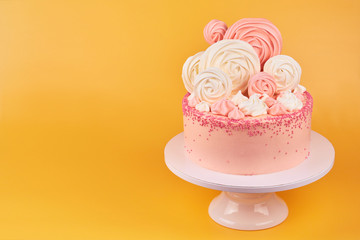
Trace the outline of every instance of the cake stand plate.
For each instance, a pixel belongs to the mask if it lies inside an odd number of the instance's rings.
[[[277,225],[284,221],[288,214],[288,209],[284,201],[275,194],[275,192],[297,188],[311,183],[326,175],[331,169],[334,163],[335,152],[333,146],[327,139],[312,130],[311,135],[310,156],[303,162],[297,166],[288,170],[274,173],[248,176],[244,175],[237,175],[221,173],[206,169],[198,165],[185,157],[184,150],[184,137],[182,132],[168,142],[165,148],[165,162],[168,168],[177,176],[191,183],[207,188],[224,191],[212,201],[209,207],[209,216],[216,222],[224,226],[235,229],[244,230],[257,230],[269,228]]]

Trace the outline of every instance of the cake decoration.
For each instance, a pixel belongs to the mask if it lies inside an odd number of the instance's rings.
[[[209,112],[210,110],[210,104],[204,101],[203,101],[199,103],[195,106],[195,108],[196,110],[204,112]]]
[[[210,45],[205,51],[198,53],[187,59],[184,65],[182,74],[185,87],[188,92],[183,99],[184,139],[186,156],[193,161],[206,168],[224,173],[249,175],[269,173],[289,169],[299,164],[309,156],[311,125],[311,119],[313,100],[306,88],[300,85],[301,71],[300,65],[290,56],[280,55],[282,46],[282,38],[278,29],[269,21],[265,19],[251,19],[247,18],[238,21],[227,30],[226,24],[218,20],[213,20],[204,28],[204,37]]]
[[[204,37],[206,41],[210,44],[213,44],[221,40],[223,40],[225,33],[227,30],[227,25],[223,22],[219,20],[213,19],[215,20],[212,20],[205,26],[204,31]]]
[[[274,105],[277,101],[272,97],[270,97],[266,94],[263,94],[261,98],[268,107],[270,107]]]
[[[281,115],[289,113],[289,112],[286,108],[282,103],[277,102],[271,106],[268,110],[268,114],[276,116],[274,115]]]
[[[241,102],[238,106],[241,111],[246,115],[249,115],[254,117],[262,115],[267,114],[267,110],[268,108],[266,104],[260,99],[261,95],[259,94],[252,94],[254,95],[250,96],[248,100]]]
[[[244,96],[241,91],[240,89],[237,94],[232,96],[231,99],[231,100],[235,105],[239,105],[242,102],[248,100],[248,97]]]
[[[200,58],[203,53],[204,52],[200,52],[192,56],[187,59],[183,66],[182,74],[182,78],[186,89],[188,92],[192,93],[194,84],[194,80],[195,76],[199,74],[199,66]]]
[[[228,113],[228,117],[231,119],[237,120],[245,117],[244,113],[240,111],[238,107],[235,107],[233,110]]]
[[[279,55],[281,51],[282,47],[282,39],[281,34],[277,27],[268,20],[261,18],[245,18],[241,19],[235,23],[227,30],[225,34],[224,39],[235,39],[242,40],[247,42],[254,48],[257,53],[261,63],[261,66],[263,66],[267,60],[273,56]]]
[[[235,108],[236,108],[235,104],[229,100],[224,99],[220,99],[222,100],[218,101],[211,105],[211,112],[215,114],[226,116],[227,116],[229,112],[230,112]]]
[[[284,55],[278,55],[271,58],[266,62],[264,68],[264,72],[271,74],[275,78],[278,92],[295,89],[298,85],[300,81],[301,73],[301,67],[292,57]]]
[[[274,96],[276,92],[277,88],[275,80],[273,76],[265,72],[260,72],[256,74],[249,80],[248,87],[248,92],[249,96],[250,96],[256,93],[261,95],[265,94],[270,97]]]
[[[201,101],[205,101],[211,104],[215,102],[219,99],[226,98],[230,96],[232,88],[232,83],[228,76],[224,72],[217,68],[211,67],[201,72],[195,77],[194,84],[195,84],[194,89],[194,95]]]
[[[290,92],[283,92],[278,96],[277,101],[283,105],[288,111],[292,111],[301,109],[303,107],[303,103],[302,102],[294,93]]]
[[[240,90],[245,91],[247,88],[247,84],[251,76],[255,75],[256,73],[260,72],[260,62],[258,57],[252,46],[245,42],[240,40],[222,40],[207,48],[203,54],[200,59],[199,68],[200,71],[203,71],[210,67],[215,67],[219,68],[223,71],[228,75],[232,82],[232,92],[236,92],[236,93]]]

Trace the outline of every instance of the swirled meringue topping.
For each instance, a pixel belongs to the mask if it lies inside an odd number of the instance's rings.
[[[189,93],[193,93],[194,83],[195,76],[199,74],[199,64],[200,58],[203,53],[203,51],[192,56],[187,59],[183,66],[182,73],[182,78],[186,89]]]
[[[194,95],[201,101],[205,101],[211,104],[222,98],[227,98],[231,93],[232,87],[232,83],[228,76],[222,71],[219,68],[211,67],[201,72],[195,77],[194,84],[195,84],[194,89]]]
[[[233,110],[228,113],[228,117],[231,119],[240,119],[245,117],[244,113],[240,111],[238,107],[235,107]]]
[[[227,29],[227,25],[223,22],[219,20],[213,19],[215,20],[212,20],[205,26],[204,31],[204,37],[206,41],[210,44],[213,44],[223,39],[224,36]]]
[[[277,91],[280,92],[288,90],[292,90],[299,84],[301,75],[301,68],[299,64],[295,60],[289,56],[283,55],[278,55],[271,58],[265,63],[264,67],[264,71],[272,75],[275,79],[277,87]]]
[[[265,104],[269,107],[273,106],[276,102],[277,104],[277,101],[273,98],[268,96],[267,94],[263,94],[261,98],[261,100],[263,100]]]
[[[260,99],[261,95],[259,94],[254,94],[246,101],[241,102],[238,106],[241,111],[246,115],[249,115],[254,117],[257,116],[265,114],[267,114],[267,105]]]
[[[223,99],[220,100],[211,105],[211,112],[215,114],[226,116],[227,116],[229,112],[236,108],[235,104],[229,100]]]
[[[301,109],[303,107],[303,103],[302,102],[295,94],[288,91],[284,92],[283,92],[277,97],[277,101],[283,105],[288,111],[292,111]]]
[[[277,88],[275,80],[273,76],[265,72],[259,72],[250,78],[248,85],[248,92],[249,96],[250,96],[257,93],[258,94],[263,95],[261,94],[266,94],[270,97],[272,97],[276,92]]]
[[[261,63],[262,67],[268,59],[276,55],[280,54],[282,47],[282,38],[280,32],[275,25],[268,20],[263,18],[245,18],[239,20],[230,27],[225,34],[224,39],[237,39],[245,41],[249,43],[254,48],[257,53]]]
[[[233,96],[232,96],[231,100],[236,106],[240,104],[242,102],[248,100],[248,98],[242,94],[241,90],[239,90],[237,94]]]
[[[277,102],[268,109],[268,114],[273,115],[280,115],[284,114],[289,113],[289,112],[284,105],[278,102]]]
[[[209,112],[210,110],[210,104],[204,101],[203,101],[199,103],[195,106],[195,108],[196,110],[204,112]]]
[[[212,45],[208,48],[201,57],[199,67],[200,71],[205,70],[210,67],[215,67],[219,68],[228,75],[232,82],[232,92],[235,93],[242,89],[243,93],[247,88],[248,82],[251,76],[255,75],[256,73],[260,72],[260,62],[258,57],[255,51],[252,46],[245,42],[240,40],[222,40]]]

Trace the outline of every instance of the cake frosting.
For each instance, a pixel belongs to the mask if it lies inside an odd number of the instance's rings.
[[[188,92],[183,99],[183,104],[185,152],[187,157],[196,163],[206,168],[224,173],[250,175],[255,174],[264,174],[289,169],[299,164],[306,159],[309,153],[311,126],[311,117],[313,101],[311,96],[304,86],[300,86],[301,68],[298,62],[292,57],[281,54],[282,44],[282,38],[280,32],[275,25],[268,20],[261,18],[246,18],[238,21],[228,28],[226,24],[219,20],[211,20],[204,28],[204,38],[211,46],[187,59],[183,67],[182,77],[185,87]]]

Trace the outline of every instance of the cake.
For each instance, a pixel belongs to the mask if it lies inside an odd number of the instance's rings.
[[[204,38],[210,45],[205,51],[201,51],[188,58],[183,66],[182,77],[187,92],[182,101],[184,129],[184,148],[186,157],[200,166],[215,171],[230,174],[250,175],[271,173],[285,170],[295,167],[306,159],[309,155],[313,98],[300,83],[301,68],[298,62],[290,56],[281,54],[282,40],[280,32],[275,25],[268,20],[260,18],[245,18],[238,21],[228,28],[224,22],[217,20],[209,21],[204,30]]]

